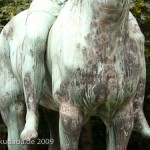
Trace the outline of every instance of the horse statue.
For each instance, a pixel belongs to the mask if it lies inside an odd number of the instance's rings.
[[[17,142],[16,140],[28,140],[37,138],[38,120],[38,111],[37,104],[40,98],[45,99],[49,99],[51,96],[51,83],[48,82],[52,79],[47,80],[49,81],[44,80],[45,76],[44,57],[47,39],[49,31],[59,12],[63,6],[65,2],[64,0],[33,0],[31,4],[29,9],[22,12],[16,16],[5,26],[0,35],[0,56],[2,61],[0,61],[0,75],[0,86],[1,84],[0,93],[0,110],[3,120],[7,126],[8,132],[8,141]],[[59,146],[58,129],[58,115],[53,112],[47,112],[47,115],[52,115],[53,120],[49,119],[49,126],[54,129],[51,132],[51,139],[56,140],[52,145],[50,142],[50,149],[57,149]],[[8,144],[8,149],[13,150],[25,150],[29,148],[29,145],[20,145]],[[25,110],[24,101],[27,105]],[[25,120],[25,114],[26,116],[26,123]],[[19,138],[21,133],[21,139]],[[26,113],[27,108],[27,115]]]
[[[34,53],[28,49],[26,50],[36,57],[33,67],[33,73],[35,66],[40,65],[40,57],[44,57],[44,67],[38,73],[39,77],[45,69],[44,81],[40,83],[36,80],[42,87],[40,91],[40,105],[59,112],[59,128],[60,150],[78,150],[78,143],[80,134],[82,127],[91,116],[99,116],[106,126],[107,132],[107,150],[125,150],[127,146],[132,130],[136,131],[148,138],[150,137],[150,129],[143,112],[143,104],[145,87],[146,75],[144,52],[144,37],[140,30],[136,20],[129,10],[129,4],[128,0],[73,0],[68,0],[59,15],[54,24],[50,30],[46,45],[45,52],[41,53]],[[28,54],[23,50],[21,45],[25,31],[25,27],[28,11],[26,10],[15,17],[5,26],[0,36],[0,91],[0,111],[8,130],[8,139],[19,139],[22,131],[22,139],[32,139],[38,135],[34,136],[32,130],[37,131],[38,117],[32,117],[28,111],[32,113],[34,116],[38,116],[34,110],[38,105],[35,100],[37,96],[36,93],[37,88],[32,88],[32,81],[29,77],[30,71],[26,76],[22,76],[23,64]],[[29,145],[8,145],[9,150],[25,150],[29,148]],[[26,100],[27,113],[25,125],[25,119],[24,96]],[[53,114],[49,118],[53,120]],[[57,148],[53,147],[54,150]]]

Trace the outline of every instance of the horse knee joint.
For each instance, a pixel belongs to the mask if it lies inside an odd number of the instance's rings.
[[[75,107],[70,105],[71,104],[62,104],[60,111],[60,115],[62,124],[63,124],[64,128],[66,128],[66,130],[71,128],[72,131],[78,129],[76,128],[80,128],[82,125],[83,117],[79,111],[78,108]]]
[[[74,118],[74,119],[79,117],[80,116],[80,112],[79,112],[78,108],[75,107],[69,104],[65,103],[66,104],[62,104],[60,110],[60,112],[61,114],[70,118]]]

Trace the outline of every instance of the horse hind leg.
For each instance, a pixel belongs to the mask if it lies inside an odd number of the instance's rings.
[[[33,12],[28,16],[26,24],[26,28],[24,40],[22,42],[22,48],[23,54],[22,56],[24,61],[22,64],[22,79],[24,91],[26,105],[27,107],[27,111],[25,128],[21,134],[21,138],[24,140],[37,138],[38,134],[37,129],[38,131],[38,126],[39,118],[38,109],[43,83],[45,76],[44,56],[45,52],[47,37],[50,29],[52,25],[55,18],[55,16],[47,14],[42,11],[38,11],[40,12]],[[36,24],[39,26],[31,29],[31,27],[36,25]],[[32,9],[29,10],[32,11]]]
[[[133,109],[132,104],[125,106],[121,111],[117,113],[111,124],[112,125],[107,125],[107,150],[125,150],[127,149],[127,145],[133,128],[133,124],[134,120],[133,115]]]

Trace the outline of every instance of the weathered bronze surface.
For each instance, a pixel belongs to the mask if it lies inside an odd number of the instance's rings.
[[[29,9],[19,14],[10,21],[4,28],[0,36],[0,108],[2,116],[8,130],[8,139],[20,139],[20,133],[23,140],[32,139],[37,138],[38,116],[38,109],[39,100],[41,105],[59,112],[59,136],[56,140],[60,139],[60,150],[77,150],[79,137],[81,129],[90,116],[99,116],[105,124],[107,129],[107,150],[126,150],[130,135],[133,129],[146,137],[150,137],[150,129],[143,113],[143,104],[146,76],[144,52],[144,37],[140,30],[136,20],[129,10],[128,0],[69,0],[62,9],[64,1],[46,0],[41,9],[41,0],[34,0]],[[23,150],[30,149],[28,145],[9,145],[9,150]],[[58,145],[54,145],[51,148],[55,150],[59,149]],[[25,112],[25,103],[26,101],[27,115]],[[51,121],[55,115],[50,115]],[[56,18],[59,12],[60,13],[57,19]],[[26,124],[25,121],[25,115],[26,115]],[[53,131],[53,125],[51,125]]]

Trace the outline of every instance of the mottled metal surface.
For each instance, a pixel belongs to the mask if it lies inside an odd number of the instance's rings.
[[[128,0],[109,0],[105,1],[101,0],[69,0],[66,4],[53,26],[48,37],[47,48],[46,43],[48,32],[56,17],[61,7],[56,9],[55,6],[49,15],[49,6],[42,7],[43,11],[37,11],[40,7],[33,8],[34,12],[26,10],[15,17],[4,28],[0,36],[0,108],[3,119],[8,129],[8,139],[19,139],[21,131],[23,130],[21,135],[22,139],[32,139],[37,137],[38,117],[38,112],[37,108],[41,97],[40,104],[47,108],[59,111],[59,133],[61,150],[77,150],[79,137],[82,126],[90,117],[95,115],[101,117],[107,128],[107,150],[125,150],[131,133],[133,129],[139,132],[146,137],[150,137],[150,130],[143,113],[143,104],[145,84],[144,38],[134,17],[129,11]],[[10,145],[9,150],[25,150],[29,148],[28,146]],[[24,97],[25,99],[27,111],[25,125],[25,116]],[[37,29],[35,26],[36,22],[38,25]],[[39,2],[40,0],[34,1]]]
[[[77,149],[77,147],[73,147],[74,143],[74,136],[76,136],[76,140],[77,142],[80,131],[79,125],[80,127],[91,115],[97,115],[103,120],[107,128],[108,137],[107,140],[107,150],[125,150],[132,130],[133,128],[144,135],[150,136],[150,132],[149,127],[145,119],[142,108],[144,92],[144,86],[139,89],[140,83],[141,81],[145,80],[145,69],[144,46],[144,38],[135,19],[129,11],[128,0],[118,1],[114,0],[110,1],[94,0],[87,0],[86,2],[83,0],[71,0],[73,1],[68,1],[55,23],[50,33],[49,38],[47,54],[47,65],[49,70],[52,74],[52,89],[54,101],[57,101],[60,113],[60,127],[61,131],[60,135],[61,149]],[[69,122],[77,118],[82,118],[82,120],[78,120],[76,127],[76,135],[69,134],[73,127]],[[62,109],[64,104],[65,106],[66,110]],[[72,112],[68,111],[71,107]],[[67,129],[65,124],[66,119]],[[70,116],[72,113],[77,115],[72,115]],[[49,65],[51,61],[52,65]]]

